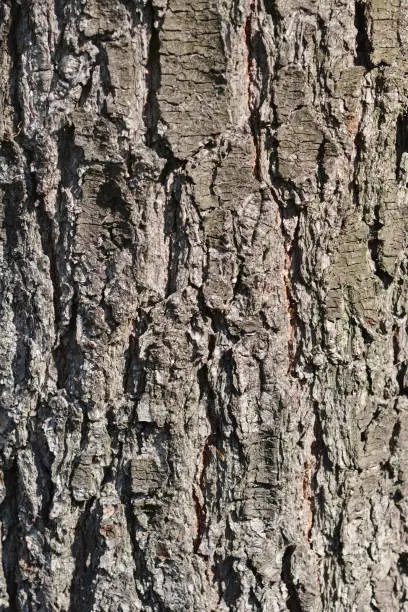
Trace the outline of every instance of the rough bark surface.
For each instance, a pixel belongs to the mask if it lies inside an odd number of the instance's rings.
[[[408,217],[408,4],[401,0],[4,0],[0,4],[0,191],[1,240],[0,373],[1,532],[0,609],[15,611],[236,611],[406,610],[408,605],[408,347],[407,328],[408,266],[405,233]]]

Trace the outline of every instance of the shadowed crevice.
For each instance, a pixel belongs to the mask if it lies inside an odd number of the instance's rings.
[[[303,610],[295,582],[295,578],[292,572],[292,557],[296,547],[295,545],[291,545],[286,548],[282,561],[282,566],[281,577],[286,586],[289,596],[286,602],[286,608],[292,612],[303,612]]]
[[[368,241],[368,248],[374,267],[375,275],[379,278],[383,285],[384,289],[388,289],[393,280],[390,274],[384,269],[383,260],[383,250],[384,242],[381,238],[381,231],[383,224],[380,218],[380,211],[379,206],[376,206],[374,211],[375,215],[374,221],[370,228],[370,237]]]
[[[19,476],[17,462],[15,459],[12,464],[4,472],[5,498],[0,508],[0,514],[2,526],[2,562],[6,583],[9,602],[9,610],[18,610],[19,570],[18,566],[19,558],[19,539],[20,534],[18,514],[20,499],[18,486]]]
[[[100,527],[102,516],[102,510],[100,506],[93,505],[95,500],[89,500],[86,504],[85,508],[78,521],[75,533],[75,538],[72,548],[72,554],[75,561],[75,567],[70,589],[70,610],[92,610],[95,600],[95,580],[98,574],[100,560],[106,547],[106,542],[100,534]]]
[[[395,150],[396,152],[396,165],[395,172],[397,181],[401,181],[403,178],[402,157],[404,153],[408,153],[408,112],[403,112],[398,116],[396,126]]]
[[[162,121],[158,98],[158,94],[161,84],[160,38],[160,33],[161,21],[158,17],[157,10],[152,0],[148,0],[145,8],[144,17],[150,37],[148,51],[148,56],[146,68],[146,76],[147,94],[145,106],[143,110],[143,117],[146,128],[146,145],[155,150],[160,157],[167,159],[173,162],[174,158],[169,141],[159,133],[159,122]]]
[[[11,5],[10,24],[8,42],[8,48],[12,64],[9,79],[10,94],[14,112],[14,120],[16,132],[23,119],[24,115],[21,103],[19,91],[20,85],[22,43],[25,39],[22,32],[23,31],[22,24],[24,18],[23,5],[15,0],[12,0]]]
[[[357,0],[355,3],[355,17],[354,24],[357,31],[356,36],[356,54],[354,62],[357,65],[362,66],[368,70],[372,68],[372,63],[370,57],[372,50],[372,46],[368,35],[367,18],[367,4],[361,0]]]

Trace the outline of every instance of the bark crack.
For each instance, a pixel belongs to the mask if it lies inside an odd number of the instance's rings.
[[[17,461],[15,458],[9,467],[5,467],[4,472],[5,497],[0,509],[1,522],[3,526],[2,558],[3,570],[5,576],[10,610],[19,610],[18,599],[19,582],[18,575],[19,547],[17,543],[19,542],[19,514],[18,510],[19,506],[19,474]]]
[[[257,18],[256,0],[251,0],[249,7],[249,11],[245,25],[245,39],[247,50],[247,69],[248,77],[247,100],[249,115],[249,122],[255,149],[255,158],[253,166],[254,177],[259,181],[261,180],[260,145],[260,115],[258,106],[256,103],[256,89],[258,88],[256,80],[256,72],[257,64],[253,46],[253,34],[254,24]]]
[[[371,58],[372,48],[368,33],[367,20],[367,3],[363,0],[355,0],[355,17],[354,24],[357,31],[356,36],[356,46],[355,65],[363,66],[366,70],[370,70],[372,66]]]
[[[286,608],[292,612],[303,612],[303,609],[299,595],[295,577],[293,576],[292,569],[292,558],[296,548],[296,545],[290,545],[285,550],[282,561],[282,566],[281,577],[287,589],[289,597],[286,601]]]
[[[384,289],[388,289],[393,280],[390,274],[384,269],[382,260],[383,258],[383,250],[384,242],[380,237],[381,231],[383,227],[383,223],[380,217],[380,207],[378,204],[374,210],[374,220],[370,227],[370,237],[368,241],[368,247],[374,267],[375,274],[381,281]]]

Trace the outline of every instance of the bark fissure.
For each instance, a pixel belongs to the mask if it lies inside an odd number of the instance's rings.
[[[2,564],[5,577],[8,597],[8,606],[12,609],[18,609],[17,596],[19,586],[18,565],[18,551],[16,544],[19,538],[19,520],[18,505],[19,501],[18,490],[18,469],[17,462],[15,459],[4,471],[4,476],[5,496],[1,506],[1,519],[3,528],[2,533]]]
[[[101,517],[100,513],[94,506],[94,500],[88,500],[77,523],[75,539],[72,547],[72,551],[75,561],[75,568],[72,579],[70,591],[70,606],[74,609],[92,609],[94,602],[95,592],[92,586],[94,579],[96,578],[99,561],[102,555],[102,540],[99,534],[99,529]]]
[[[375,217],[374,222],[370,227],[370,237],[368,241],[368,247],[372,261],[373,261],[376,276],[380,279],[383,285],[384,289],[387,289],[390,285],[392,281],[392,277],[383,268],[382,262],[384,243],[380,238],[381,230],[383,227],[380,217],[379,207],[377,206],[374,211]]]
[[[286,586],[289,596],[286,602],[286,607],[292,612],[303,612],[303,608],[300,601],[297,588],[291,567],[291,560],[296,548],[294,545],[290,545],[285,550],[282,561],[282,572],[281,576]]]
[[[248,58],[248,89],[247,93],[248,101],[249,121],[255,148],[254,175],[257,180],[261,180],[260,158],[259,129],[259,110],[255,101],[257,84],[256,81],[257,59],[254,43],[254,39],[255,35],[253,31],[257,17],[256,0],[251,0],[249,7],[249,11],[245,25],[245,34]]]
[[[360,0],[356,0],[355,5],[355,19],[354,23],[357,31],[356,38],[356,56],[355,61],[356,65],[362,66],[368,70],[372,67],[370,56],[372,50],[370,41],[367,30],[366,3]]]

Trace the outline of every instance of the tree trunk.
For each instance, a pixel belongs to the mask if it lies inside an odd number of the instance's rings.
[[[407,305],[408,267],[405,232],[408,216],[408,118],[407,109],[408,3],[397,0],[2,0],[0,11],[0,147],[1,254],[0,363],[1,543],[0,608],[13,611],[319,611],[407,610],[408,601],[408,373]]]

